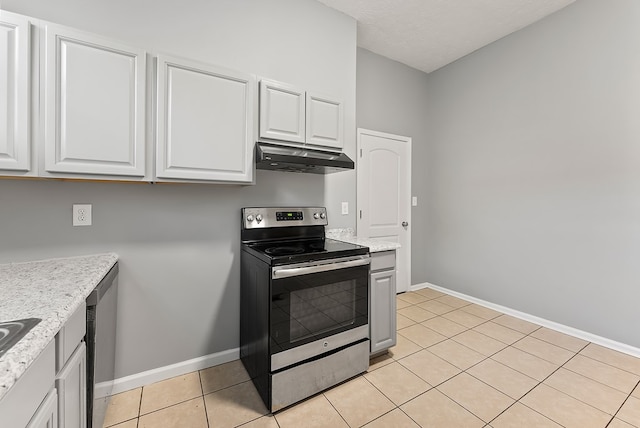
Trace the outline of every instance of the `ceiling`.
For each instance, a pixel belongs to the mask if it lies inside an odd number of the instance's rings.
[[[321,2],[358,20],[357,30],[358,46],[428,73],[446,65],[472,52],[567,6],[576,0],[318,0]]]

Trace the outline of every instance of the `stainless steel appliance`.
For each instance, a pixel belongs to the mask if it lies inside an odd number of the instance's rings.
[[[119,268],[116,263],[86,299],[87,308],[86,327],[87,363],[87,428],[102,428],[112,391],[115,372],[115,345],[118,274]]]
[[[268,409],[274,412],[365,371],[369,362],[368,302],[370,261],[368,248],[325,238],[326,208],[242,208],[241,245],[241,359]]]
[[[347,170],[354,169],[355,164],[345,153],[314,149],[307,147],[296,147],[273,143],[258,142],[256,145],[256,168],[262,169],[304,173],[327,174]]]

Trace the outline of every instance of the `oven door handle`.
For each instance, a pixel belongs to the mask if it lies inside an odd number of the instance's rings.
[[[371,262],[370,257],[366,256],[362,258],[345,261],[340,261],[315,265],[298,267],[279,267],[273,268],[272,275],[272,279],[279,279],[315,273],[325,272],[330,271],[360,266],[369,265]]]

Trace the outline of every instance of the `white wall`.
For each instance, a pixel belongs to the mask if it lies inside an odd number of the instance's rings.
[[[120,255],[120,277],[116,376],[120,377],[206,355],[239,347],[239,248],[240,208],[244,206],[285,205],[328,205],[330,222],[340,211],[340,199],[355,203],[355,179],[343,178],[338,189],[323,176],[263,171],[257,171],[255,187],[200,184],[141,184],[12,180],[0,180],[0,262],[114,251]],[[1,0],[3,9],[112,37],[144,48],[153,53],[162,52],[223,66],[298,85],[324,93],[335,94],[345,100],[346,152],[355,154],[355,101],[356,21],[313,0],[193,0],[183,1],[115,0],[100,2],[77,0]],[[71,207],[73,203],[93,203],[93,227],[76,228],[71,227]],[[336,194],[336,202],[324,198]],[[341,217],[334,222],[350,220]]]
[[[425,234],[427,277],[429,282],[628,344],[639,347],[640,255],[640,4],[637,0],[581,0],[529,27],[500,40],[428,76],[430,137],[425,184],[429,200],[428,227]]]

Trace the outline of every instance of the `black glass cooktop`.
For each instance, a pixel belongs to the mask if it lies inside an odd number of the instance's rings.
[[[292,263],[343,257],[368,254],[369,250],[368,247],[358,245],[330,239],[308,239],[310,240],[287,241],[274,241],[245,244],[248,249],[262,259],[272,264]]]

